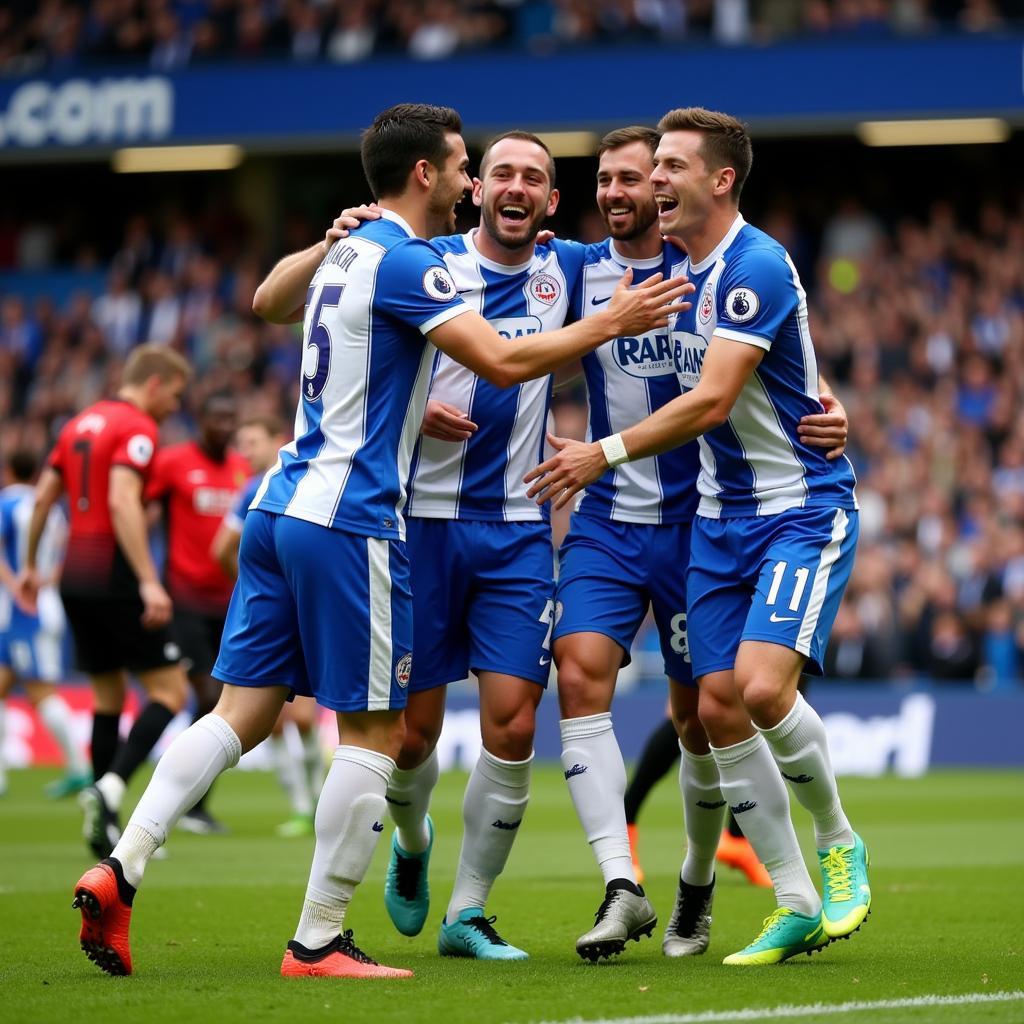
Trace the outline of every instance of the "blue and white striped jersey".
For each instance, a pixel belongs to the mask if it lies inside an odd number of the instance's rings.
[[[821,412],[816,360],[808,325],[806,296],[791,258],[779,243],[738,216],[716,249],[698,264],[686,263],[683,268],[696,287],[692,310],[678,315],[675,326],[675,360],[679,381],[684,393],[697,385],[706,351],[713,335],[725,341],[758,346],[766,354],[744,387],[726,422],[699,438],[701,461],[698,515],[710,518],[775,515],[792,508],[818,506],[857,509],[853,468],[845,457],[831,462],[825,458],[825,449],[807,446],[798,439],[797,425],[802,416]]]
[[[597,440],[628,428],[680,394],[670,329],[664,328],[636,337],[618,337],[583,357],[589,404],[588,440]],[[651,524],[691,522],[698,502],[696,483],[700,457],[695,444],[685,445],[658,456],[620,465],[589,486],[577,503],[577,513],[615,521]],[[586,262],[573,302],[577,317],[585,317],[603,309],[627,267],[632,268],[634,283],[640,283],[659,271],[667,278],[679,274],[686,255],[668,244],[660,257],[637,261],[621,255],[612,239],[588,246]]]
[[[34,488],[27,484],[12,484],[0,490],[0,543],[5,561],[16,575],[23,568],[28,544],[28,531],[34,503]],[[8,630],[16,620],[21,628],[41,628],[54,632],[63,628],[64,618],[56,586],[50,585],[41,588],[38,598],[38,616],[28,616],[14,605],[13,599],[6,588],[0,588],[0,629]],[[66,516],[60,505],[55,504],[50,510],[37,553],[37,566],[40,576],[45,579],[54,578],[63,561],[68,531]]]
[[[333,246],[313,277],[307,297],[303,337],[305,347],[293,441],[282,448],[276,465],[268,471],[251,506],[361,535],[404,540],[403,509],[411,457],[424,412],[435,348],[424,339],[428,332],[470,309],[460,298],[450,274],[429,242],[416,237],[405,220],[386,210],[381,219],[364,224]]]
[[[412,469],[406,514],[417,517],[495,521],[546,521],[549,512],[527,497],[522,477],[542,460],[550,396],[549,376],[506,388],[497,388],[443,354],[437,354],[429,397],[465,410],[480,429],[466,442],[456,443],[421,437]],[[509,339],[562,327],[569,311],[569,299],[582,265],[584,246],[558,241],[537,248],[531,259],[518,267],[503,266],[478,253],[472,230],[466,234],[433,239],[464,301],[488,320],[500,335]]]

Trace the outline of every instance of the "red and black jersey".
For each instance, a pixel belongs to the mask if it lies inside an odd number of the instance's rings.
[[[138,582],[116,541],[109,508],[110,473],[113,466],[125,466],[139,473],[145,486],[149,478],[158,442],[158,426],[151,416],[126,400],[102,400],[84,410],[64,426],[47,463],[61,474],[69,498],[70,528],[67,553],[61,587],[72,593],[123,596],[137,595]]]
[[[161,450],[155,460],[146,498],[150,500],[163,499],[165,509],[168,546],[166,577],[168,590],[175,604],[203,615],[225,615],[233,584],[211,554],[212,541],[226,514],[232,510],[242,487],[252,474],[247,462],[238,452],[228,451],[222,461],[216,461],[195,442],[185,442]]]

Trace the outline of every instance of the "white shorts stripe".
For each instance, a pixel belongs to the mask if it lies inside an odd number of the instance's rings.
[[[798,653],[809,656],[810,647],[826,595],[831,568],[839,558],[842,543],[847,534],[848,516],[844,510],[837,508],[833,523],[833,527],[830,540],[823,550],[814,578],[810,595],[795,647]]]
[[[393,658],[392,637],[391,584],[389,559],[390,547],[387,539],[367,538],[369,581],[369,606],[370,649],[367,711],[390,710],[391,681]]]

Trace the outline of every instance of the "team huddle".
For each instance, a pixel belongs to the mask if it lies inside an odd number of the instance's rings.
[[[796,690],[803,672],[816,674],[853,562],[858,527],[853,471],[843,455],[847,421],[817,373],[804,293],[789,254],[739,215],[739,197],[752,162],[750,136],[735,118],[697,108],[669,111],[656,130],[631,126],[606,135],[598,153],[597,203],[610,237],[591,246],[537,235],[558,204],[554,161],[540,137],[512,131],[489,143],[474,181],[454,110],[404,103],[381,113],[364,135],[361,157],[376,205],[345,211],[319,245],[281,260],[256,292],[254,310],[273,322],[303,321],[303,360],[294,435],[257,485],[239,535],[237,574],[215,660],[201,673],[224,688],[168,749],[122,833],[113,818],[127,779],[184,699],[184,677],[163,630],[172,607],[145,550],[144,523],[120,523],[114,550],[100,554],[123,581],[115,599],[89,606],[84,668],[95,679],[128,666],[139,673],[152,699],[110,766],[120,785],[98,776],[89,825],[100,860],[75,886],[83,950],[108,974],[130,973],[129,914],[147,864],[183,815],[207,815],[201,801],[218,775],[273,732],[288,699],[306,696],[337,713],[340,739],[315,807],[315,851],[299,921],[280,968],[283,976],[410,977],[411,971],[380,965],[357,946],[344,918],[390,814],[394,824],[385,890],[386,911],[400,933],[416,936],[427,922],[434,827],[429,813],[447,685],[473,672],[479,681],[482,748],[465,790],[462,852],[436,943],[442,955],[491,960],[525,959],[529,953],[501,936],[484,908],[527,813],[536,709],[555,663],[565,780],[605,884],[594,922],[575,942],[584,959],[610,957],[655,929],[658,915],[635,876],[624,807],[625,769],[611,720],[615,680],[649,608],[658,628],[680,751],[687,848],[662,948],[672,958],[703,953],[709,947],[716,847],[728,808],[775,886],[777,906],[748,946],[724,958],[727,965],[774,964],[854,933],[870,913],[867,852],[840,803],[822,721]],[[589,400],[588,442],[573,442],[547,433],[551,390],[583,373]],[[177,404],[188,367],[135,367],[124,404],[154,415]],[[71,453],[52,461],[38,488],[20,590],[27,601],[41,583],[36,551],[46,517],[60,493]],[[107,459],[124,488],[138,488],[156,436],[135,425],[110,441]],[[790,815],[786,782],[813,819],[822,893],[807,872]],[[554,579],[548,507],[577,502]],[[455,207],[469,190],[482,218],[477,229],[454,235]],[[147,623],[146,650],[122,649],[131,614]]]

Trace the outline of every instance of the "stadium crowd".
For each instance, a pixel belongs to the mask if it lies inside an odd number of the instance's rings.
[[[30,74],[43,69],[70,70],[84,62],[131,61],[164,70],[222,58],[352,61],[391,54],[426,60],[447,58],[455,53],[502,47],[519,48],[542,54],[572,46],[708,40],[727,45],[768,42],[785,36],[882,35],[957,30],[971,32],[995,31],[1024,16],[1021,0],[41,0],[8,0],[0,5],[0,74]]]
[[[810,295],[812,330],[823,372],[847,406],[852,426],[849,454],[858,473],[862,531],[856,570],[835,626],[827,667],[831,675],[857,679],[927,676],[940,681],[974,680],[980,688],[1020,685],[1024,660],[1024,420],[1017,414],[1024,396],[1024,216],[993,203],[983,206],[976,224],[959,223],[950,205],[937,202],[924,222],[901,221],[891,230],[851,202],[840,208],[810,251],[786,213],[779,211],[758,220],[794,252],[809,251],[803,273]],[[126,352],[144,340],[170,345],[185,353],[199,371],[185,412],[164,424],[167,442],[191,435],[194,411],[205,395],[228,388],[240,396],[243,416],[271,414],[291,419],[300,354],[295,329],[265,324],[251,313],[252,295],[265,268],[258,261],[217,243],[218,233],[177,214],[163,222],[138,216],[127,221],[121,246],[111,260],[102,294],[25,302],[14,290],[0,296],[0,448],[27,447],[45,454],[62,424],[79,409],[114,390]],[[559,432],[579,435],[585,428],[581,392],[569,392],[556,400]]]

